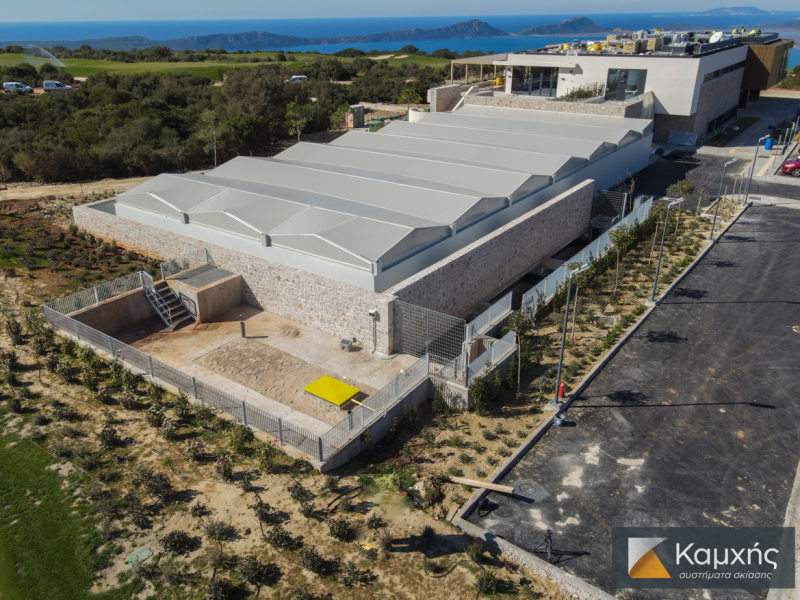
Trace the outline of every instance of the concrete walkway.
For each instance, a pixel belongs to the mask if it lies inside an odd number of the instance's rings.
[[[611,587],[611,536],[613,526],[783,526],[800,459],[800,334],[792,329],[800,324],[800,213],[793,200],[760,197],[652,314],[566,413],[567,427],[549,429],[538,444],[511,470],[501,483],[528,482],[526,498],[489,494],[488,504],[475,511],[469,521],[531,552],[549,527],[553,530],[558,564],[563,569],[618,597],[657,599],[721,598],[740,600],[766,597],[766,590],[616,590]]]

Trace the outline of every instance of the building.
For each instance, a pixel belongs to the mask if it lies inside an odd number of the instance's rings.
[[[595,190],[607,188],[648,165],[651,150],[652,120],[589,115],[577,115],[469,106],[454,114],[414,113],[411,122],[394,121],[376,133],[351,131],[329,144],[299,143],[272,158],[238,157],[204,174],[163,174],[110,200],[74,208],[75,223],[90,233],[167,261],[205,251],[217,266],[242,276],[243,300],[266,310],[387,353],[393,350],[393,302],[401,300],[454,316],[464,315],[588,231]]]
[[[504,74],[504,86],[491,88],[491,82],[483,83],[491,89],[474,89],[464,100],[463,105],[472,104],[654,118],[654,142],[694,143],[698,137],[706,136],[736,115],[737,111],[758,98],[761,91],[768,89],[787,76],[788,57],[795,40],[782,40],[777,33],[748,36],[707,32],[654,33],[640,32],[628,36],[610,35],[605,40],[580,42],[500,55],[456,60],[452,63],[480,65],[480,73]],[[432,101],[437,111],[452,109],[462,92],[448,86],[432,90]]]

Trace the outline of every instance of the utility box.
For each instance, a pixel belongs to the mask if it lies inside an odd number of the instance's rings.
[[[641,40],[627,41],[623,46],[623,54],[638,54],[642,52],[643,44]]]
[[[646,51],[660,51],[662,47],[662,40],[659,36],[654,38],[646,38]]]
[[[351,128],[364,127],[365,121],[365,107],[362,105],[351,105],[350,107],[352,112],[348,116],[348,126]]]
[[[341,340],[340,341],[340,349],[344,351],[349,352],[353,349],[354,345],[352,340],[347,339],[343,339]]]

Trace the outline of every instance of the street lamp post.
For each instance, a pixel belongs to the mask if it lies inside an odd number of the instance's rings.
[[[672,202],[668,205],[665,220],[665,225],[662,237],[657,264],[653,289],[651,296],[645,303],[648,306],[653,306],[657,305],[655,298],[657,292],[657,288],[661,263],[666,232],[669,222],[669,212],[672,207],[683,202],[685,198],[681,198]]]
[[[717,204],[716,204],[714,216],[712,222],[712,227],[711,231],[707,240],[713,242],[714,238],[713,237],[720,203],[722,200],[722,196],[725,173],[728,166],[736,162],[739,160],[735,158],[723,165],[723,171],[718,196]]]
[[[590,264],[587,263],[582,265],[577,269],[570,272],[569,276],[568,291],[567,295],[561,345],[554,396],[545,408],[552,410],[556,410],[560,409],[559,394],[563,361],[564,350],[569,319],[569,309],[571,297],[571,284],[574,275],[582,273],[590,268]]]
[[[743,202],[744,205],[747,205],[748,198],[749,196],[749,192],[758,156],[758,152],[761,142],[771,137],[767,135],[762,137],[757,141],[753,163],[752,162]]]

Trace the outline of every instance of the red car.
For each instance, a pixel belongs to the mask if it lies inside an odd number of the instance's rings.
[[[796,158],[798,159],[789,160],[782,164],[781,169],[783,173],[789,174],[795,177],[800,177],[800,157]]]

